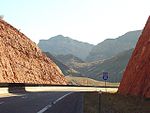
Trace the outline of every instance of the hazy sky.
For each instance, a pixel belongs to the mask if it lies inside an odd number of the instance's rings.
[[[72,37],[70,38],[76,39],[80,41],[88,42],[93,44],[97,44],[107,38],[115,38],[129,31],[143,29],[147,19],[150,14],[150,0],[0,0],[0,15],[4,15],[4,20],[11,24],[20,30],[32,40],[37,43],[41,39],[47,39],[56,35],[63,34],[61,35]]]

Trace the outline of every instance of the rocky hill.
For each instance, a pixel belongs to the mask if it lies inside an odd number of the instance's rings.
[[[77,63],[84,63],[84,61],[77,57],[71,54],[67,54],[69,55],[57,55],[56,58],[63,63],[70,67],[76,64]]]
[[[86,59],[87,61],[91,61],[102,60],[110,58],[117,55],[118,53],[134,48],[136,44],[140,34],[141,34],[141,30],[136,30],[138,31],[132,31],[128,32],[125,34],[115,39],[107,39],[104,41],[93,47],[89,55]]]
[[[58,59],[52,55],[48,52],[44,52],[47,56],[48,57],[60,68],[64,75],[77,76],[81,76],[81,74],[75,70],[70,67],[69,67],[62,62],[58,60],[60,59]]]
[[[130,60],[128,64],[124,73],[123,78],[119,87],[119,92],[122,94],[128,95],[126,94],[141,96],[145,97],[150,98],[150,17],[149,17],[147,22],[141,35],[137,44]]]
[[[84,53],[84,50],[79,41],[76,41],[71,39],[67,37],[64,37],[60,35],[53,37],[48,40],[41,40],[38,45],[42,47],[40,48],[45,48],[44,51],[53,51],[56,49],[50,46],[52,45],[56,45],[57,50],[59,47],[59,52],[57,53],[52,53],[53,56],[62,63],[71,69],[73,69],[76,74],[72,75],[75,76],[80,76],[89,77],[98,80],[102,80],[102,78],[100,74],[104,71],[108,71],[110,74],[109,82],[120,82],[121,78],[129,59],[133,49],[135,47],[136,43],[138,40],[141,33],[141,29],[136,31],[132,31],[128,32],[121,36],[115,39],[107,39],[104,41],[95,46],[93,44],[89,50],[88,51],[87,53],[90,52],[89,56],[88,54],[88,57],[86,53],[87,58],[86,59],[82,57],[84,59],[81,59],[81,55],[79,58],[80,53]],[[68,49],[72,51],[77,50],[76,52],[78,53],[74,54],[72,53],[74,52],[65,52],[69,50]]]
[[[65,74],[66,75],[70,69],[69,67],[62,63],[58,60],[52,55],[48,52],[44,52],[46,55],[48,57],[60,68],[64,75]]]
[[[111,82],[120,82],[123,73],[132,53],[133,49],[131,49],[120,53],[113,57],[109,59],[107,59],[103,61],[88,62],[84,62],[76,57],[71,55],[62,55],[58,57],[55,57],[59,60],[63,62],[63,64],[81,74],[80,75],[80,76],[85,77],[94,78],[92,79],[99,80],[103,81],[102,76],[102,72],[105,71],[109,72],[110,75],[108,81]],[[73,76],[77,76],[77,73],[76,75]]]
[[[45,52],[49,52],[53,55],[64,55],[71,54],[78,57],[83,60],[86,58],[94,45],[87,43],[81,42],[76,40],[70,39],[72,38],[61,36],[63,35],[60,35],[53,37],[47,40],[40,40],[38,44],[39,47]]]
[[[78,71],[84,75],[88,77],[92,78],[96,80],[100,80],[103,81],[102,77],[102,73],[105,71],[109,72],[109,77],[108,81],[111,82],[120,82],[121,78],[129,59],[132,53],[133,49],[130,49],[130,50],[122,52],[115,56],[109,59],[103,61],[95,62],[89,64],[89,62],[86,66],[85,64],[83,65],[79,64],[82,66],[79,68],[74,68]]]
[[[61,71],[60,70],[54,62],[48,58],[42,52],[36,45],[35,43],[34,43],[22,33],[18,30],[12,26],[1,19],[0,20],[0,83],[24,83],[43,84],[67,84],[65,79]]]

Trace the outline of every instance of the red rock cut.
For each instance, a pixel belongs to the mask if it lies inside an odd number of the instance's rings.
[[[1,19],[0,20],[0,83],[24,83],[43,84],[63,84],[63,85],[67,84],[65,79],[64,76],[61,71],[53,61],[46,57],[42,52],[37,46],[37,45],[28,38],[25,35],[15,28]]]
[[[150,98],[150,17],[149,17],[141,35],[131,57],[124,73],[123,76],[122,80],[119,87],[119,93],[127,95],[133,95],[140,96],[148,98]]]

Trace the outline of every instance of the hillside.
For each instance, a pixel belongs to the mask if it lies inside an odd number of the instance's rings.
[[[44,52],[47,56],[48,57],[60,68],[64,75],[77,76],[81,76],[81,74],[75,70],[71,68],[70,69],[67,65],[63,64],[60,60],[59,62],[59,59],[58,59],[52,55],[48,52]]]
[[[71,69],[59,61],[53,56],[49,53],[48,52],[44,52],[47,56],[48,57],[55,63],[56,63],[56,65],[60,68],[63,73],[64,74],[66,75],[69,71]]]
[[[79,76],[88,77],[92,78],[96,80],[102,80],[102,79],[101,75],[103,71],[108,71],[110,74],[109,82],[120,82],[122,75],[122,74],[125,69],[126,64],[127,66],[128,61],[133,50],[132,48],[134,48],[136,43],[138,39],[140,34],[141,34],[141,30],[136,30],[138,31],[134,31],[128,32],[121,36],[115,39],[108,39],[102,42],[95,46],[93,46],[93,48],[90,53],[88,57],[87,56],[87,61],[85,61],[73,54],[65,54],[55,55],[57,60],[58,60],[71,69],[72,69],[78,74],[74,74],[72,73],[73,76]],[[54,37],[48,40],[60,40],[57,42],[63,42],[64,38],[63,36],[57,36],[59,37]],[[62,51],[67,49],[63,48],[66,47],[61,45],[62,49],[61,47]],[[45,43],[44,47],[45,45],[48,49],[49,46]],[[67,36],[66,38],[65,36],[66,40],[68,40]],[[78,54],[80,54],[81,51],[80,50]],[[49,41],[52,42],[54,41]],[[71,46],[74,47],[76,46]]]
[[[102,80],[102,72],[105,71],[109,72],[109,77],[108,81],[111,82],[120,82],[121,78],[129,59],[132,53],[133,49],[130,49],[130,50],[122,52],[115,56],[109,59],[103,61],[90,63],[90,64],[88,63],[83,65],[83,64],[79,66],[78,67],[80,68],[75,68],[75,70],[76,70],[83,74],[84,76],[92,78],[96,80]]]
[[[78,74],[72,76],[80,76],[92,78],[96,80],[102,80],[102,75],[101,75],[103,71],[108,71],[110,75],[109,80],[107,81],[112,82],[120,82],[123,73],[130,57],[132,53],[133,49],[131,49],[120,53],[113,57],[109,59],[107,59],[103,61],[87,62],[82,62],[82,60],[80,60],[76,57],[74,57],[72,55],[62,55],[58,57],[55,57],[59,60],[64,64],[70,68],[77,71],[75,72],[78,72]],[[71,56],[73,57],[69,57],[70,56]],[[81,75],[78,75],[79,74]]]
[[[98,81],[90,78],[84,77],[79,77],[65,76],[66,80],[67,78],[68,84],[72,85],[85,86],[105,86],[105,82],[103,81]],[[119,85],[119,83],[113,83],[107,82],[107,86],[114,86],[118,87]]]
[[[57,55],[56,58],[64,64],[71,68],[75,68],[73,67],[77,65],[76,64],[80,63],[84,63],[84,61],[77,57],[73,55],[69,54],[67,55]]]
[[[119,87],[119,91],[121,94],[128,95],[133,95],[140,96],[148,98],[150,98],[150,15],[149,17],[142,33],[134,50],[130,60],[128,64],[124,73],[123,78]]]
[[[102,80],[102,77],[99,76],[100,73],[101,75],[103,71],[105,71],[109,72],[109,80],[107,81],[114,82],[120,82],[120,81],[122,77],[122,75],[129,60],[132,53],[133,49],[130,49],[130,50],[122,52],[115,56],[111,58],[104,61],[103,63],[99,63],[91,67],[90,73],[89,71],[88,74],[90,77],[92,74],[92,79],[93,77],[95,78],[99,80]],[[94,76],[95,74],[95,77]]]
[[[128,32],[121,36],[115,39],[107,39],[95,46],[94,46],[89,55],[86,59],[88,61],[104,60],[105,59],[111,58],[111,57],[116,55],[121,52],[134,48],[138,40],[140,33],[141,35],[141,30],[136,30],[138,31],[132,31]]]
[[[76,40],[70,39],[72,38],[61,36],[63,35],[60,35],[53,37],[47,40],[40,40],[38,44],[39,47],[45,52],[49,52],[53,55],[64,55],[71,54],[78,57],[83,60],[85,60],[85,59],[88,55],[94,45],[87,43],[81,42]]]
[[[42,51],[38,48],[34,42],[33,42],[22,33],[18,30],[9,24],[4,21],[0,19],[0,83],[24,83],[43,84],[55,84],[59,85],[59,84],[63,85],[67,84],[66,80],[58,67],[53,61],[46,57],[46,55],[42,53]]]

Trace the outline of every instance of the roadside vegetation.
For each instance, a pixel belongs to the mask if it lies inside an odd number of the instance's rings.
[[[84,77],[79,77],[67,76],[64,78],[66,78],[70,85],[86,86],[105,86],[105,82],[103,81],[98,81],[90,78]],[[114,86],[118,87],[120,83],[116,83],[106,82],[106,85],[109,86],[113,86],[114,88]]]
[[[150,99],[142,98],[143,97],[129,96],[124,96],[117,93],[102,93],[100,96],[100,98],[98,97],[98,93],[85,93],[84,98],[84,113],[150,113]],[[100,111],[97,110],[100,108]],[[100,107],[99,104],[99,102],[100,103]],[[99,101],[100,99],[100,102]]]

